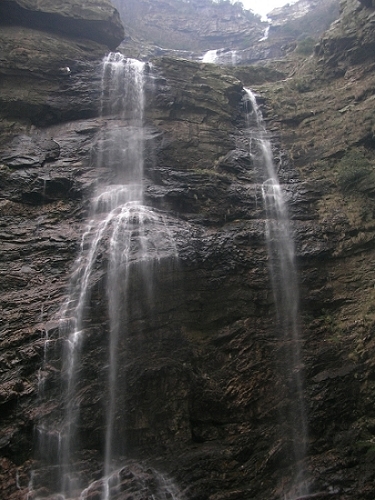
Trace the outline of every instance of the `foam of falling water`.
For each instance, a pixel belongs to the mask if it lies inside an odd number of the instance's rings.
[[[203,56],[202,62],[207,63],[212,63],[212,64],[216,63],[217,60],[218,50],[208,50]]]
[[[127,324],[127,310],[121,304],[128,304],[129,282],[135,262],[144,288],[144,302],[152,304],[152,283],[153,267],[163,256],[163,252],[169,252],[171,257],[177,257],[176,248],[164,221],[163,216],[135,202],[128,202],[120,208],[116,215],[115,223],[110,242],[110,261],[108,278],[111,285],[108,291],[110,325],[109,368],[109,377],[108,382],[109,398],[107,411],[105,460],[104,473],[106,477],[110,477],[112,469],[112,463],[115,452],[115,420],[117,396],[118,358],[118,347],[119,337],[124,324]],[[109,500],[109,490],[105,489],[102,500]]]
[[[238,55],[237,51],[233,50],[230,52],[231,56],[231,63],[234,67],[238,62]]]
[[[291,499],[308,493],[302,461],[306,458],[307,444],[307,422],[303,398],[303,388],[301,370],[300,337],[298,311],[299,295],[295,257],[294,243],[283,192],[274,165],[271,146],[260,109],[257,104],[255,94],[246,88],[245,106],[248,106],[247,113],[250,144],[250,154],[265,179],[262,184],[262,194],[267,217],[265,227],[269,261],[269,266],[279,326],[284,340],[289,347],[288,353],[288,369],[292,374],[292,389],[295,400],[291,405],[290,418],[297,423],[293,425],[292,434],[295,474],[291,495],[287,494],[286,499]]]
[[[66,378],[65,399],[65,415],[63,425],[63,439],[60,456],[61,474],[61,491],[69,495],[73,487],[70,479],[73,475],[70,467],[71,457],[74,450],[74,443],[76,436],[76,430],[80,412],[80,407],[76,396],[78,372],[84,329],[84,322],[90,294],[90,279],[97,257],[99,245],[111,220],[111,213],[96,224],[94,219],[90,220],[81,242],[80,254],[73,273],[69,297],[61,316],[61,334],[65,341],[65,345],[63,357],[64,361],[63,372]]]
[[[135,184],[119,185],[111,185],[100,191],[91,201],[93,209],[96,214],[104,213],[108,213],[124,204],[132,202],[139,202],[142,198],[142,186],[139,184],[133,183]]]
[[[117,458],[116,440],[120,437],[116,427],[119,340],[126,331],[128,321],[127,300],[129,293],[129,284],[136,272],[137,278],[134,282],[141,285],[147,307],[152,307],[152,276],[154,269],[162,259],[174,259],[177,255],[176,246],[163,214],[143,205],[143,188],[142,184],[144,139],[143,117],[145,104],[144,91],[144,63],[126,58],[120,54],[112,53],[103,60],[102,77],[102,116],[106,121],[97,143],[96,162],[99,167],[105,166],[115,173],[116,184],[98,187],[91,201],[91,215],[81,240],[79,254],[73,270],[68,298],[61,312],[60,321],[60,336],[63,341],[64,417],[58,429],[43,421],[38,429],[40,454],[58,470],[58,483],[52,486],[59,500],[79,497],[83,500],[89,495],[91,486],[82,489],[79,473],[74,466],[75,455],[79,441],[80,403],[80,369],[83,346],[89,325],[91,287],[94,272],[102,266],[100,261],[104,254],[108,260],[107,293],[109,324],[107,395],[103,477],[99,482],[102,500],[110,500],[120,486],[120,476],[114,464]],[[159,495],[156,499],[181,498],[166,493],[164,497]],[[33,470],[30,486],[31,495],[35,476]]]
[[[94,198],[92,205],[92,217],[82,238],[80,253],[72,279],[72,288],[69,300],[62,315],[63,323],[69,327],[66,334],[65,369],[67,380],[66,396],[65,431],[61,455],[62,469],[62,493],[69,494],[73,487],[70,482],[73,475],[68,464],[70,463],[79,415],[79,404],[76,400],[76,393],[78,370],[78,363],[81,353],[81,346],[84,333],[84,322],[90,291],[89,284],[102,240],[107,233],[116,230],[116,221],[121,207],[136,200],[140,201],[142,197],[141,181],[143,173],[143,119],[144,101],[143,82],[144,64],[138,61],[125,59],[121,54],[111,53],[103,60],[102,83],[102,115],[115,116],[121,120],[127,120],[127,127],[121,127],[117,123],[106,128],[99,141],[99,154],[97,160],[99,164],[105,164],[110,168],[117,167],[121,170],[125,170],[122,184],[102,188]]]
[[[229,51],[223,48],[220,49],[210,50],[203,55],[202,62],[207,63],[216,64],[231,65],[235,66],[241,59],[239,52],[235,50],[231,50]]]
[[[259,40],[259,42],[267,40],[269,36],[270,26],[271,25],[268,25],[265,30],[263,35]]]
[[[132,477],[136,478],[136,490],[142,493],[142,498],[156,500],[182,500],[183,496],[172,480],[154,469],[147,467],[147,470],[138,464],[134,464],[130,463],[129,465],[113,471],[108,475],[99,480],[93,482],[81,492],[79,500],[87,500],[92,497],[97,498],[96,493],[101,490],[105,492],[106,497],[111,498],[115,498],[121,494],[123,486],[121,482]],[[134,493],[134,483],[130,487]]]

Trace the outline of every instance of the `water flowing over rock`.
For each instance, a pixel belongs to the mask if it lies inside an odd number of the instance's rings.
[[[288,347],[285,351],[285,357],[282,361],[280,375],[288,378],[290,386],[290,406],[287,410],[286,420],[290,426],[290,440],[292,444],[295,472],[294,481],[290,490],[283,494],[285,498],[295,498],[307,495],[308,491],[304,468],[304,462],[306,458],[308,437],[307,420],[303,391],[303,380],[301,370],[301,340],[299,321],[299,292],[293,235],[291,231],[288,213],[282,189],[274,165],[271,144],[268,138],[262,115],[257,104],[255,94],[250,90],[246,88],[245,103],[249,108],[247,117],[250,145],[250,154],[258,171],[259,179],[264,179],[262,183],[262,194],[266,212],[265,229],[271,279],[277,316],[277,329]]]
[[[248,9],[244,9],[240,2],[201,0],[114,0],[114,4],[120,12],[128,37],[122,45],[121,50],[130,57],[147,58],[158,56],[169,56],[197,60],[207,59],[208,53],[212,54],[217,51],[216,65],[248,65],[283,57],[290,51],[294,50],[297,44],[307,38],[317,39],[339,15],[339,0],[301,0],[291,5],[287,4],[283,9],[275,9],[266,21]]]
[[[80,251],[71,280],[70,292],[60,315],[62,325],[59,341],[65,345],[62,363],[63,410],[64,418],[59,426],[59,415],[49,417],[49,423],[40,422],[38,429],[41,464],[32,474],[31,496],[38,498],[40,489],[46,487],[44,467],[55,480],[48,483],[57,496],[64,498],[86,498],[92,487],[84,488],[81,479],[82,473],[77,462],[80,451],[81,406],[88,405],[80,391],[89,381],[80,368],[84,360],[91,357],[89,348],[84,345],[94,332],[90,332],[92,275],[104,258],[108,261],[106,296],[108,311],[108,346],[104,348],[101,372],[106,373],[107,383],[102,390],[107,396],[103,433],[104,459],[101,499],[108,500],[115,498],[121,490],[121,473],[113,471],[118,468],[119,455],[127,455],[122,421],[127,410],[122,404],[119,366],[128,362],[126,349],[120,347],[131,333],[134,321],[152,316],[155,276],[162,260],[168,261],[163,267],[171,266],[177,254],[173,237],[161,213],[157,213],[143,205],[143,161],[144,140],[143,119],[145,103],[144,90],[144,63],[134,60],[126,60],[120,53],[112,53],[104,59],[102,73],[102,118],[106,117],[106,126],[98,142],[96,166],[115,170],[117,179],[121,184],[98,187],[92,203],[92,213],[82,238]],[[54,457],[51,445],[51,436],[59,437]],[[155,493],[154,498],[165,499],[163,487],[159,484],[160,495]],[[41,379],[42,399],[44,395],[45,381]],[[45,365],[52,362],[46,353]],[[47,464],[54,463],[52,473]],[[45,341],[47,352],[49,338]]]
[[[0,110],[0,272],[1,294],[0,364],[0,497],[9,500],[58,499],[62,468],[69,476],[64,495],[82,499],[151,500],[266,500],[296,499],[372,500],[375,476],[373,403],[374,399],[375,204],[373,107],[375,80],[371,57],[373,8],[366,2],[345,1],[340,19],[307,55],[291,47],[265,67],[225,67],[173,57],[158,57],[142,65],[145,102],[141,135],[128,110],[110,106],[110,91],[103,92],[112,64],[125,68],[123,55],[107,56],[107,72],[102,72],[107,46],[94,40],[35,29],[35,25],[4,24],[0,32],[1,105]],[[291,346],[280,333],[265,230],[267,217],[263,194],[274,200],[279,191],[274,182],[263,184],[270,176],[259,178],[259,140],[250,140],[244,85],[255,90],[271,155],[289,218],[287,230],[294,238],[294,253],[299,289],[300,362],[290,362]],[[309,433],[303,469],[309,492],[297,491],[299,429],[303,428],[294,393],[300,374]],[[76,329],[81,345],[73,358],[74,376],[68,377],[69,337]],[[123,176],[122,164],[143,164],[143,172],[134,183]],[[66,439],[70,398],[74,415],[71,438]],[[128,39],[121,45],[127,55],[134,50],[135,41]],[[108,390],[108,381],[117,375],[117,390]],[[141,156],[130,148],[132,143],[143,144]],[[110,287],[120,279],[123,287]]]

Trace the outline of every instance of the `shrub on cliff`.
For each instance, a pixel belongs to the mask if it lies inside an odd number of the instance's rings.
[[[313,53],[316,42],[316,40],[315,39],[311,37],[307,37],[299,42],[298,43],[296,50],[297,53],[300,54],[305,55],[309,55]]]
[[[372,171],[370,161],[365,156],[362,151],[356,150],[351,150],[342,158],[338,164],[337,181],[341,190],[348,191],[355,189],[364,178],[370,175]]]

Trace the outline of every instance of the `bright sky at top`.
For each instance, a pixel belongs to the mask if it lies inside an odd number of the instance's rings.
[[[268,13],[274,9],[282,6],[288,3],[295,3],[296,0],[241,0],[245,8],[250,9],[254,12],[264,17]]]

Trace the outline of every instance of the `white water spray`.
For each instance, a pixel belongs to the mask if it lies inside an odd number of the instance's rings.
[[[265,41],[269,38],[269,33],[271,25],[269,25],[265,28],[263,36],[258,40],[260,41],[258,42]]]
[[[244,100],[247,111],[248,130],[250,145],[250,154],[261,176],[265,179],[262,184],[262,194],[267,218],[265,224],[266,239],[268,252],[269,267],[280,334],[287,347],[287,368],[291,378],[290,391],[293,395],[293,399],[290,404],[289,415],[291,430],[291,436],[285,436],[293,441],[293,451],[294,477],[293,484],[285,498],[288,500],[308,494],[303,464],[307,450],[307,421],[303,398],[303,388],[301,370],[301,356],[300,347],[301,341],[299,325],[299,295],[295,257],[294,242],[283,191],[278,178],[273,160],[271,145],[260,109],[257,104],[255,94],[250,90],[245,88],[246,94]]]
[[[108,346],[108,358],[103,362],[107,372],[107,382],[105,388],[106,403],[103,475],[101,479],[91,484],[100,484],[102,500],[109,500],[119,492],[121,477],[118,466],[119,450],[123,451],[121,430],[117,429],[119,386],[118,388],[120,339],[126,336],[131,313],[128,304],[130,283],[141,288],[140,294],[144,302],[143,311],[152,307],[153,273],[162,259],[173,259],[177,257],[176,246],[163,214],[143,205],[144,121],[145,98],[144,93],[145,63],[129,59],[117,53],[111,53],[103,60],[102,77],[102,101],[101,112],[103,123],[96,149],[96,163],[99,168],[109,168],[116,183],[98,187],[91,204],[91,215],[82,238],[79,253],[72,275],[68,298],[62,310],[60,336],[65,346],[63,356],[64,402],[64,414],[59,429],[52,429],[42,423],[39,428],[39,446],[45,461],[51,447],[49,439],[56,441],[54,467],[57,482],[51,486],[60,500],[75,498],[86,498],[90,487],[83,489],[82,478],[76,464],[79,449],[83,391],[82,367],[85,343],[90,336],[91,294],[96,275],[103,276],[103,260],[108,263],[107,269],[106,290],[109,323]],[[161,488],[155,499],[172,498]]]
[[[233,50],[229,50],[222,48],[218,49],[210,50],[205,53],[202,58],[202,62],[206,63],[222,65],[230,65],[234,66],[238,64],[241,60],[241,56],[239,51]]]
[[[206,52],[203,56],[202,61],[204,63],[209,63],[213,64],[217,62],[218,56],[218,50],[216,49],[212,50],[210,50]]]

